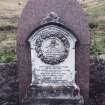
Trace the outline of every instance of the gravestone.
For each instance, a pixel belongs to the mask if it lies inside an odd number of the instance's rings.
[[[82,105],[83,103],[83,97],[85,101],[86,102],[89,96],[89,51],[90,37],[88,27],[88,25],[86,21],[86,17],[78,2],[75,0],[29,0],[29,1],[24,9],[20,19],[18,28],[17,37],[17,60],[19,77],[20,97],[20,101],[24,100],[24,103],[29,105],[42,104],[69,104],[74,105],[74,104],[78,105],[78,104]],[[80,92],[81,89],[81,94]]]

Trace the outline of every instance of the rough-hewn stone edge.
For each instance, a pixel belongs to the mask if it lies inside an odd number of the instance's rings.
[[[18,99],[19,95],[18,80],[17,77],[18,79],[17,74],[17,67],[16,62],[12,62],[10,63],[0,63],[0,105],[19,105],[19,97]]]

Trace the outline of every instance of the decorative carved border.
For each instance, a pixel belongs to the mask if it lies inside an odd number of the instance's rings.
[[[69,49],[70,45],[68,40],[62,33],[58,32],[57,33],[55,29],[56,34],[46,33],[48,32],[42,33],[45,35],[40,35],[40,37],[38,37],[35,43],[36,45],[35,49],[38,55],[38,56],[42,61],[43,62],[47,64],[54,65],[58,64],[64,61],[67,57],[69,53]],[[43,41],[49,38],[50,38],[53,37],[57,38],[63,43],[65,50],[63,55],[62,55],[58,58],[52,60],[47,57],[43,55],[43,52],[41,48]]]

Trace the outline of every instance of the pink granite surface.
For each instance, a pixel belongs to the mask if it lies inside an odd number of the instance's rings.
[[[81,8],[78,2],[75,1],[77,0],[29,0],[29,1],[24,9],[20,19],[19,20],[17,35],[17,57],[19,78],[20,94],[20,98],[23,98],[25,95],[27,88],[29,85],[31,81],[31,65],[30,48],[27,46],[26,41],[27,37],[29,36],[32,31],[40,25],[41,20],[47,16],[47,14],[51,12],[51,11],[56,12],[61,19],[65,22],[65,25],[75,33],[78,40],[77,46],[76,49],[76,63],[77,77],[77,81],[81,89],[81,92],[83,96],[87,99],[89,95],[89,53],[90,35],[88,25],[86,19],[86,15],[82,9]]]

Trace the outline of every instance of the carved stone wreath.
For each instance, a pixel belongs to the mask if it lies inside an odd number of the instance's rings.
[[[69,53],[69,49],[70,45],[68,40],[62,33],[58,32],[52,33],[54,32],[50,33],[47,33],[47,32],[42,34],[38,37],[37,38],[35,44],[35,49],[37,53],[37,55],[42,61],[43,62],[47,64],[54,65],[59,64],[64,61],[67,57]]]

